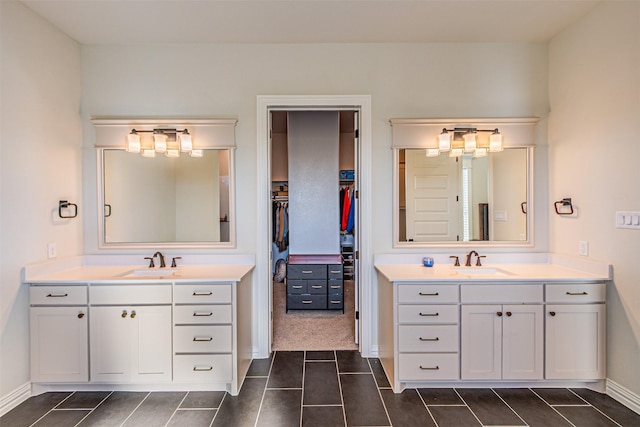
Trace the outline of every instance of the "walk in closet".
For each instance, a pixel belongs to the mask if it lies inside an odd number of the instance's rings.
[[[357,113],[353,111],[271,111],[271,163],[273,306],[272,350],[311,350],[356,349],[355,325],[357,289],[355,262],[356,255],[357,217],[356,163],[357,155]]]

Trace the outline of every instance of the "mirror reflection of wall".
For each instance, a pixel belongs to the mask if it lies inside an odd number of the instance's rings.
[[[528,175],[528,148],[508,148],[501,152],[492,153],[488,156],[475,158],[471,155],[464,155],[460,158],[443,155],[428,158],[424,149],[398,149],[396,170],[398,174],[398,234],[400,242],[503,241],[523,241],[527,239],[527,215],[522,212],[521,203],[527,201]]]

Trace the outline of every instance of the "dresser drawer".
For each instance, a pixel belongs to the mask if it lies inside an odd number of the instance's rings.
[[[344,308],[344,301],[343,294],[328,294],[327,299],[327,308],[330,310],[343,310]]]
[[[175,324],[228,324],[232,322],[232,309],[231,305],[183,305],[179,306],[175,306],[173,312]]]
[[[333,279],[342,280],[343,278],[343,265],[341,264],[331,264],[327,266],[328,272],[328,277],[329,279]]]
[[[232,355],[210,355],[178,355],[174,356],[174,381],[186,383],[205,383],[228,382],[232,381]]]
[[[343,293],[343,281],[341,280],[330,280],[326,283],[328,283],[328,287],[327,292],[331,294]]]
[[[289,264],[287,268],[287,279],[327,279],[327,264]]]
[[[146,284],[144,285],[94,285],[89,287],[89,302],[93,305],[124,305],[147,304],[171,304],[172,300],[171,284]]]
[[[60,286],[30,286],[29,290],[30,296],[30,305],[87,305],[87,289],[86,285],[77,286],[65,285]]]
[[[398,363],[399,367],[399,381],[422,381],[459,380],[459,358],[457,353],[421,354],[400,354]]]
[[[459,300],[459,293],[457,285],[427,285],[418,284],[414,285],[402,284],[398,286],[398,303],[420,303],[424,304],[443,303],[457,303]]]
[[[232,325],[205,325],[203,326],[178,326],[174,327],[174,351],[177,353],[227,353],[232,351]]]
[[[592,284],[549,284],[545,285],[545,301],[548,303],[585,303],[606,302],[606,283],[594,283]]]
[[[458,352],[459,344],[459,334],[457,325],[400,325],[398,331],[398,343],[400,352]]]
[[[435,305],[398,305],[398,323],[418,323],[423,324],[446,323],[459,323],[459,305]]]
[[[220,303],[231,303],[232,297],[232,286],[229,284],[180,284],[175,286],[174,293],[174,301],[178,304],[197,304]]]
[[[327,295],[325,294],[323,295],[287,295],[287,309],[327,309]]]
[[[327,280],[287,280],[287,294],[326,294],[327,290]]]
[[[543,303],[543,284],[501,284],[489,285],[479,284],[472,284],[470,285],[461,285],[461,299],[462,303],[508,304]]]

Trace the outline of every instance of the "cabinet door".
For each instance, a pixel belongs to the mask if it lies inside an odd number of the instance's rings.
[[[462,305],[461,310],[461,378],[465,380],[470,379],[501,379],[502,338],[502,305]]]
[[[606,312],[604,304],[583,305],[546,305],[546,379],[574,379],[578,380],[599,379],[605,379],[605,318]]]
[[[502,338],[503,356],[502,379],[527,379],[531,380],[543,378],[543,345],[544,341],[543,324],[543,305],[504,305],[503,310],[503,334]]]
[[[171,362],[172,358],[171,345],[171,306],[146,306],[144,307],[131,307],[129,318],[133,317],[131,349],[131,381],[140,382],[171,381]]]
[[[130,318],[130,310],[126,307],[92,307],[90,324],[91,336],[90,352],[91,360],[91,382],[127,382],[130,376],[131,356],[131,339],[134,320]]]
[[[31,381],[36,382],[83,382],[88,381],[88,315],[87,307],[31,307],[30,312],[31,373]]]

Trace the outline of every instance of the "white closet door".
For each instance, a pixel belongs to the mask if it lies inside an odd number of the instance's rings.
[[[288,113],[288,154],[289,184],[289,254],[340,254],[339,226],[339,111],[297,111]]]

